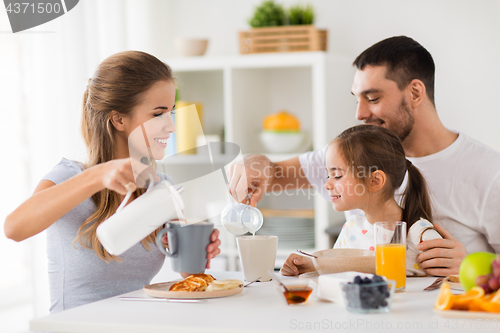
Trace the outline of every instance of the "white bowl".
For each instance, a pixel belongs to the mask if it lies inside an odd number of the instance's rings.
[[[318,251],[313,254],[318,257],[312,259],[314,265],[316,270],[320,275],[324,274],[341,273],[339,272],[353,271],[365,273],[375,274],[375,252],[373,251],[358,249],[328,249],[326,250]]]
[[[208,39],[201,39],[179,38],[174,39],[174,46],[176,53],[180,56],[199,56],[203,55],[206,51],[208,43]]]
[[[260,135],[260,139],[264,146],[269,152],[274,153],[285,153],[290,152],[296,149],[300,146],[304,139],[304,135],[302,132],[296,133],[287,133],[269,132],[263,131]]]

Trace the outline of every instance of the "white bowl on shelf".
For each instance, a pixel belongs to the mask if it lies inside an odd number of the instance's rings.
[[[208,39],[181,38],[176,38],[174,41],[174,46],[176,53],[180,56],[199,56],[203,55],[206,51],[208,44]]]
[[[299,147],[304,140],[304,133],[300,132],[280,132],[262,131],[260,134],[260,139],[262,143],[267,150],[272,153],[285,153],[293,151]]]

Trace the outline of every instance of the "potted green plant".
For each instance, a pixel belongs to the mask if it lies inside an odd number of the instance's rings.
[[[256,7],[254,15],[248,22],[253,28],[264,27],[282,26],[285,25],[286,19],[286,15],[282,5],[277,4],[272,0],[268,0],[263,2],[260,6]]]
[[[291,25],[312,25],[314,22],[314,11],[311,5],[309,4],[305,6],[298,5],[290,7],[287,13],[287,23]]]
[[[240,43],[240,50],[241,54],[257,53],[280,52],[309,51],[326,51],[327,34],[327,30],[319,30],[313,25],[315,17],[314,11],[312,5],[297,5],[285,10],[281,4],[277,4],[274,0],[265,0],[261,5],[256,7],[253,16],[248,22],[253,29],[249,31],[239,31]]]

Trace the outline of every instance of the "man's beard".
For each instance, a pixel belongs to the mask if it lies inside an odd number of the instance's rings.
[[[402,142],[406,139],[411,132],[413,128],[415,121],[412,111],[409,108],[405,98],[403,96],[400,104],[399,109],[401,117],[398,121],[393,124],[390,129],[399,137]]]

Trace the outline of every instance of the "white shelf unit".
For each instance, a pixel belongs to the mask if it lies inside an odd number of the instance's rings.
[[[300,119],[302,128],[306,134],[311,136],[312,147],[319,148],[323,146],[342,130],[353,124],[355,106],[355,102],[349,92],[353,72],[350,57],[328,54],[324,52],[298,52],[294,53],[260,54],[225,57],[200,57],[169,59],[165,61],[172,69],[176,77],[181,100],[203,103],[203,125],[205,134],[219,134],[224,127],[225,142],[233,142],[240,146],[243,154],[258,153],[265,154],[273,161],[285,160],[298,155],[305,151],[298,151],[287,154],[267,154],[260,141],[259,136],[263,118],[267,115],[284,109],[292,113]],[[324,230],[332,223],[337,223],[343,218],[333,214],[330,205],[319,196],[314,196],[312,200],[304,203],[314,209],[315,217],[315,248],[301,249],[310,252],[327,248],[330,242]],[[226,256],[228,270],[236,270],[237,249],[234,236],[221,229],[222,255]],[[206,162],[195,155],[170,158],[170,168],[177,166],[185,172],[189,172],[189,168]],[[277,257],[285,257],[296,249],[284,250],[279,249]],[[296,204],[288,205],[279,209],[296,208]]]

